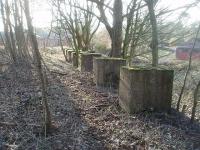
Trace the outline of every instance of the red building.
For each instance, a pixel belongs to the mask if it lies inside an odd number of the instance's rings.
[[[199,59],[200,61],[200,39],[197,39],[194,49],[193,50],[194,39],[193,39],[189,40],[189,41],[182,44],[180,45],[182,46],[177,46],[176,49],[176,58],[180,60],[187,60],[189,59],[191,50],[193,49],[192,54],[192,59]]]

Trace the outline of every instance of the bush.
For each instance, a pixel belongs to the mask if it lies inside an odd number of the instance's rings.
[[[102,43],[96,43],[94,46],[96,51],[105,51],[107,48],[106,44]]]

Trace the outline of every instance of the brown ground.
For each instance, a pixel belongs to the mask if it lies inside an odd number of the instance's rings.
[[[40,100],[41,100],[41,90],[38,83],[37,76],[33,67],[30,71],[30,66],[10,66],[9,70],[0,75],[0,149],[15,149],[30,150],[35,149],[62,150],[66,149],[89,150],[98,149],[102,150],[107,149],[135,149],[139,148],[146,149],[164,149],[168,150],[200,149],[200,126],[199,121],[192,125],[189,122],[188,117],[173,110],[171,114],[166,114],[151,112],[144,112],[140,114],[133,115],[129,115],[122,111],[118,105],[118,97],[117,92],[110,89],[100,89],[95,86],[93,82],[93,75],[89,73],[83,73],[73,69],[71,65],[65,62],[61,54],[49,54],[48,52],[44,55],[44,59],[49,69],[47,72],[48,80],[48,98],[50,105],[53,121],[59,128],[45,138],[40,132],[40,127],[37,127],[45,120],[41,116],[42,112]]]

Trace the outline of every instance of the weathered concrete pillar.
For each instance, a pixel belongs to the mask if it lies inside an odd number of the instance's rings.
[[[121,66],[125,66],[126,64],[126,60],[120,58],[98,57],[99,58],[94,58],[93,63],[94,78],[94,82],[95,82],[97,86],[108,87],[118,88],[119,85],[120,69]]]
[[[68,50],[70,49],[64,49],[64,53],[66,57],[67,60],[65,61],[68,61]]]
[[[68,62],[72,62],[72,52],[74,52],[74,50],[68,50],[67,52],[67,56]]]
[[[97,53],[82,53],[80,56],[80,70],[83,71],[88,72],[92,72],[93,70],[93,58],[97,57],[101,57],[101,54]]]
[[[6,71],[9,67],[9,64],[7,63],[0,63],[0,73],[2,73]]]
[[[78,54],[76,52],[72,52],[72,63],[73,67],[76,67],[77,69],[78,65]]]
[[[64,49],[64,52],[67,57],[67,53],[68,49]]]
[[[134,68],[122,67],[120,71],[120,75],[119,96],[120,100],[119,101],[120,106],[126,111],[130,113],[135,113],[140,112],[146,110],[165,111],[170,111],[171,107],[172,95],[173,81],[174,71],[172,70],[165,70],[149,68]]]

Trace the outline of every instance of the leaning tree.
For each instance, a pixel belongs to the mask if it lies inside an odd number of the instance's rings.
[[[34,27],[33,29],[32,21],[30,13],[29,4],[29,0],[24,0],[24,11],[26,18],[28,29],[29,34],[30,38],[36,61],[36,65],[40,81],[42,89],[42,98],[43,102],[44,116],[45,119],[44,124],[45,134],[51,130],[49,129],[52,129],[53,125],[52,127],[51,115],[48,104],[47,93],[47,87],[45,77],[45,75],[42,64],[42,58],[40,53],[36,36],[34,32]]]

